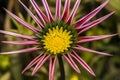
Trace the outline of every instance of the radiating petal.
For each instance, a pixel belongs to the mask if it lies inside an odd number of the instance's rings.
[[[70,54],[72,53],[67,53],[65,56],[63,53],[63,56],[68,62],[71,66],[76,72],[80,73],[80,71],[78,67],[71,57]]]
[[[55,56],[55,58],[50,57],[52,58],[50,58],[49,69],[49,80],[53,80],[54,73],[56,61],[57,60],[57,56]]]
[[[29,24],[17,16],[6,9],[5,10],[11,17],[12,15],[12,19],[13,18],[26,27],[36,33],[39,33],[39,30]]]
[[[61,7],[61,0],[56,0],[56,8],[55,17],[56,21],[58,19],[60,19],[60,15]]]
[[[46,16],[41,10],[40,8],[35,1],[36,0],[30,0],[31,3],[33,7],[37,13],[39,17],[40,17],[44,24],[46,24],[46,22],[49,22],[47,17]]]
[[[18,0],[24,8],[32,18],[34,20],[38,26],[39,28],[40,26],[40,29],[44,28],[43,24],[41,23],[39,19],[35,16],[34,15],[25,5],[20,1],[22,0]]]
[[[69,54],[76,59],[88,72],[94,76],[96,76],[92,69],[88,66],[86,62],[80,57],[79,57],[75,51],[73,51],[73,54]]]
[[[62,15],[62,19],[63,21],[67,21],[69,14],[70,2],[72,0],[66,0],[65,2],[64,9]]]
[[[71,24],[71,22],[73,19],[77,11],[80,4],[81,0],[77,0],[76,2],[70,15],[67,22],[69,24]]]
[[[49,20],[51,23],[53,21],[53,17],[51,13],[50,9],[46,0],[42,0],[44,6]]]
[[[37,72],[46,61],[51,55],[49,54],[50,55],[45,54],[43,58],[42,56],[42,59],[38,62],[33,71],[32,74],[33,75]]]
[[[111,37],[118,35],[119,34],[114,34],[110,35],[106,35],[96,36],[87,36],[88,38],[85,37],[84,39],[84,36],[80,38],[82,39],[77,42],[78,43],[83,43],[90,42],[103,39]]]
[[[85,16],[77,21],[76,23],[75,21],[75,25],[76,27],[81,26],[87,22],[97,14],[109,1],[110,0],[106,0],[105,2],[95,9]]]
[[[88,30],[98,24],[105,20],[113,14],[115,12],[112,12],[98,19],[87,24],[80,28],[81,27],[75,29],[80,29],[78,33],[79,34],[84,32]]]
[[[20,50],[8,52],[4,52],[0,53],[1,54],[15,54],[26,53],[34,51],[40,50],[40,48],[34,47],[33,48],[29,48]]]
[[[20,38],[28,39],[33,40],[34,40],[35,37],[33,36],[28,36],[24,35],[11,32],[7,31],[0,30],[0,34],[1,33],[13,36]]]
[[[102,52],[97,51],[86,48],[85,48],[81,46],[77,45],[78,46],[73,48],[75,49],[88,52],[94,53],[107,56],[111,56],[113,55]]]

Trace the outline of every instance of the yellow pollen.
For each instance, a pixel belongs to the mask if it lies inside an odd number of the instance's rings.
[[[63,30],[63,26],[62,28],[61,26],[59,30],[58,26],[55,27],[51,29],[48,29],[48,33],[47,31],[46,35],[43,36],[43,40],[42,40],[44,47],[47,51],[51,51],[49,52],[54,54],[63,53],[65,51],[67,51],[70,46],[71,42],[72,43],[71,39],[72,35],[69,34],[72,32],[65,30]]]

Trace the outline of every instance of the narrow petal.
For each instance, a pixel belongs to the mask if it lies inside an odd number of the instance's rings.
[[[106,0],[106,1],[94,10],[92,11],[88,14],[82,18],[78,20],[75,24],[76,28],[77,27],[79,26],[79,27],[86,23],[87,22],[97,14],[109,1],[110,0]]]
[[[86,62],[80,57],[79,57],[75,51],[73,51],[73,54],[69,54],[73,57],[75,58],[73,59],[76,59],[88,72],[94,76],[96,76],[92,69],[88,66]]]
[[[111,54],[107,54],[107,53],[97,51],[86,48],[85,48],[81,46],[77,45],[78,46],[73,48],[79,50],[89,52],[102,55],[109,56],[113,56]]]
[[[9,44],[22,45],[28,45],[39,44],[38,42],[32,41],[2,41],[2,43]]]
[[[52,58],[50,58],[49,69],[49,80],[53,80],[54,73],[56,61],[57,60],[57,56],[55,56],[55,58],[50,57]]]
[[[87,36],[88,38],[85,37],[84,39],[84,36],[80,38],[82,39],[76,43],[83,43],[90,42],[103,39],[111,37],[118,35],[119,34],[114,34],[110,35],[106,35],[96,36]]]
[[[33,71],[32,74],[33,75],[39,70],[46,61],[51,55],[49,55],[45,54],[43,58],[42,56],[42,59],[38,62]]]
[[[1,54],[15,54],[26,53],[35,51],[40,50],[40,48],[34,47],[33,48],[29,48],[20,50],[8,52],[4,52],[0,53]]]
[[[65,56],[63,53],[63,56],[68,62],[71,66],[76,72],[80,73],[80,71],[78,67],[71,57],[70,54],[72,53],[67,53]]]
[[[46,16],[41,10],[35,1],[36,0],[30,0],[31,3],[33,7],[37,13],[39,17],[40,17],[44,24],[46,24],[46,22],[49,22],[47,17]]]
[[[40,29],[44,28],[43,24],[41,23],[39,19],[38,20],[36,16],[34,16],[34,15],[25,5],[20,1],[22,0],[18,0],[27,12],[32,18],[34,20],[38,26],[39,28],[40,26]]]
[[[63,21],[67,21],[69,14],[70,2],[72,0],[66,0],[65,2],[64,9],[62,15],[62,19]]]
[[[51,23],[53,21],[53,17],[51,13],[50,9],[46,0],[42,0],[44,6],[49,20]]]
[[[26,70],[30,69],[30,68],[41,60],[43,56],[43,53],[39,53],[41,54],[39,55],[28,64],[22,72],[23,74]]]
[[[27,39],[34,40],[35,37],[33,36],[28,36],[24,35],[11,32],[7,31],[0,30],[0,34],[1,33],[13,36],[20,38]]]
[[[61,7],[61,0],[56,0],[56,8],[55,17],[56,21],[58,19],[60,19],[60,15]]]
[[[23,25],[29,29],[36,33],[39,33],[39,30],[29,24],[17,16],[12,13],[6,9],[5,10],[6,12],[16,20]]]
[[[88,30],[98,24],[102,22],[112,15],[114,12],[112,12],[98,19],[87,24],[80,28],[81,27],[75,29],[79,29],[81,30],[77,33],[79,34],[84,32]]]
[[[73,19],[77,11],[80,4],[81,0],[77,0],[76,2],[70,15],[67,22],[69,24],[71,24],[71,22]]]

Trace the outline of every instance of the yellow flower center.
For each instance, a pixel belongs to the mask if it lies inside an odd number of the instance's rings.
[[[46,35],[43,36],[43,40],[42,40],[44,47],[47,51],[51,51],[49,52],[54,54],[63,53],[65,51],[67,51],[70,46],[71,42],[72,43],[71,39],[72,35],[69,34],[72,32],[65,30],[63,30],[63,26],[62,28],[61,26],[59,30],[58,26],[55,27],[51,29],[48,29],[48,33],[47,31]]]

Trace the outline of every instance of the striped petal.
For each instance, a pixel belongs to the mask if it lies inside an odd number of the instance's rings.
[[[53,17],[51,13],[50,9],[46,0],[42,0],[44,6],[49,20],[49,22],[52,22],[53,21]]]
[[[106,1],[94,10],[92,11],[88,14],[82,18],[80,19],[76,22],[75,21],[75,26],[78,27],[79,27],[86,23],[87,22],[97,14],[109,1],[110,0],[106,0]]]
[[[67,22],[68,24],[72,24],[71,23],[77,11],[80,4],[81,0],[77,0],[76,2],[70,15]]]
[[[49,69],[49,80],[53,80],[54,73],[56,61],[57,60],[57,56],[55,56],[55,58],[50,57],[52,58],[50,58]]]
[[[56,0],[56,8],[55,17],[56,21],[58,19],[60,19],[60,15],[61,7],[61,0]]]
[[[70,2],[72,0],[66,0],[65,2],[64,9],[62,15],[62,19],[63,21],[67,21],[69,14]]]
[[[34,51],[40,50],[40,48],[34,47],[33,48],[29,48],[20,50],[8,52],[4,52],[0,53],[1,54],[15,54],[26,53]]]
[[[63,53],[63,56],[68,62],[71,66],[76,72],[80,73],[80,71],[78,67],[71,57],[70,54],[72,53],[67,53],[65,56]]]
[[[18,0],[27,12],[32,18],[40,28],[41,29],[45,27],[43,25],[38,18],[37,20],[37,17],[35,16],[34,15],[25,5],[20,1],[22,0]]]
[[[103,55],[107,56],[111,56],[113,55],[102,52],[97,51],[86,48],[85,48],[81,46],[77,45],[77,47],[74,47],[74,49],[84,51],[93,53]]]
[[[39,17],[40,17],[44,24],[46,24],[46,22],[49,22],[47,17],[46,16],[41,10],[35,1],[36,0],[30,0],[31,3],[33,7],[37,13]]]
[[[69,54],[73,57],[75,58],[73,59],[76,59],[88,72],[94,76],[96,76],[92,69],[88,66],[86,62],[80,57],[79,57],[75,51],[73,51],[73,54]]]
[[[103,39],[111,37],[118,35],[119,34],[113,34],[111,35],[107,35],[95,36],[86,36],[89,38],[83,37],[85,36],[81,37],[81,40],[76,43],[83,43],[90,42]]]
[[[12,19],[13,18],[26,27],[36,33],[39,33],[39,30],[29,24],[17,16],[12,13],[6,9],[5,10],[11,17],[12,15]]]
[[[27,39],[34,40],[35,37],[33,36],[28,36],[24,35],[11,32],[7,31],[0,30],[0,34],[1,33],[13,36],[20,38]]]

